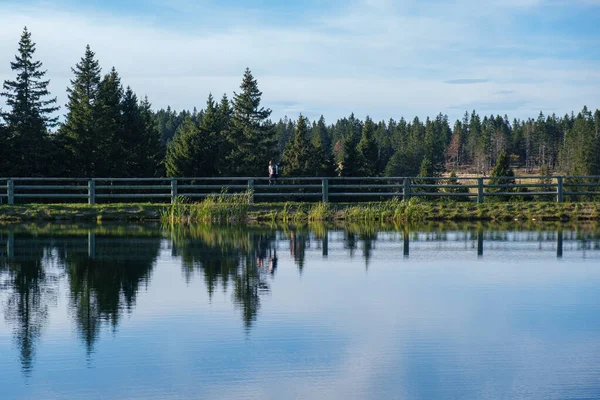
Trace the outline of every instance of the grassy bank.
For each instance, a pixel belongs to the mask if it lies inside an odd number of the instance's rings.
[[[290,203],[282,205],[268,204],[251,208],[247,218],[262,221],[298,222],[303,221],[334,221],[338,220],[351,222],[370,221],[395,222],[440,221],[511,221],[515,220],[526,221],[530,220],[547,221],[600,221],[600,203],[553,203],[549,202],[497,203],[499,202],[479,204],[474,203],[434,202],[412,202],[390,201],[388,202],[352,204],[316,204]]]
[[[191,222],[203,221],[208,222],[252,221],[293,223],[315,221],[345,221],[352,222],[373,221],[390,222],[453,221],[532,221],[600,221],[600,203],[554,203],[536,202],[486,203],[482,204],[458,202],[409,202],[395,201],[364,203],[267,203],[249,204],[244,196],[235,197],[216,196],[199,203],[180,201],[173,205],[159,204],[105,204],[92,206],[73,204],[63,204],[57,205],[39,204],[12,206],[0,206],[0,221],[160,221],[166,223]]]
[[[104,204],[91,206],[82,204],[38,204],[18,205],[12,206],[4,205],[0,206],[0,221],[14,222],[15,221],[84,221],[89,222],[93,221],[97,222],[106,221],[140,221],[144,220],[155,221],[160,220],[161,211],[165,209],[165,205],[159,204]]]

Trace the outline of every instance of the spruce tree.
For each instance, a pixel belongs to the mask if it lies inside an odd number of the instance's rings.
[[[198,157],[202,157],[202,160],[197,160],[205,166],[200,175],[196,174],[196,176],[215,176],[217,173],[217,163],[219,160],[219,155],[218,151],[220,147],[220,143],[222,128],[222,116],[219,111],[218,105],[214,101],[212,94],[208,94],[207,105],[202,119],[199,125],[199,133],[202,137],[203,148],[198,149]]]
[[[131,88],[127,86],[121,102],[121,124],[117,131],[121,134],[114,139],[116,145],[112,148],[114,152],[112,158],[118,161],[112,166],[116,169],[113,174],[130,177],[153,177],[160,168],[160,144],[157,129],[150,109],[151,105],[146,97],[141,103]]]
[[[233,112],[231,107],[231,103],[226,94],[223,94],[217,110],[219,122],[217,131],[216,142],[216,159],[215,166],[217,175],[225,176],[232,174],[231,167],[226,157],[232,150],[232,146],[228,139],[231,128],[231,121]]]
[[[98,157],[98,133],[96,127],[96,116],[95,109],[101,77],[101,70],[98,62],[88,44],[84,55],[78,64],[71,69],[74,76],[70,81],[71,86],[67,88],[68,98],[66,121],[59,128],[58,136],[65,149],[64,159],[66,166],[66,175],[94,176],[91,166],[95,165],[96,161],[90,162]]]
[[[424,154],[430,161],[432,165],[433,171],[437,174],[441,173],[444,169],[444,165],[445,157],[444,153],[445,147],[445,135],[444,131],[443,120],[439,118],[434,121],[426,120],[424,142]]]
[[[165,160],[166,175],[170,177],[191,177],[198,176],[197,169],[199,156],[201,156],[199,149],[201,148],[200,137],[200,132],[198,126],[189,116],[180,126],[172,140],[168,143]]]
[[[379,151],[376,139],[374,135],[375,134],[376,126],[373,122],[370,117],[367,116],[362,131],[362,135],[357,147],[358,158],[360,163],[359,170],[361,175],[366,176],[375,176],[377,170],[379,155]]]
[[[510,166],[510,159],[506,152],[507,151],[502,150],[492,171],[491,176],[489,183],[495,185],[514,184],[515,182],[513,169]],[[490,188],[488,191],[492,193],[497,192],[509,192],[514,190],[511,188],[503,188]],[[496,200],[505,200],[509,198],[506,196],[494,196],[493,199]]]
[[[422,161],[420,165],[419,173],[417,178],[428,178],[437,176],[434,166],[429,157],[425,156]],[[414,188],[413,191],[416,192],[437,192],[438,190],[437,188],[429,187],[423,188]],[[422,185],[429,185],[437,182],[431,180],[425,179],[415,179],[414,183]]]
[[[428,157],[424,157],[421,163],[418,177],[433,177],[437,176],[435,173],[434,167],[431,161]]]
[[[505,150],[503,150],[500,154],[498,158],[495,166],[492,171],[491,175],[493,178],[506,177],[514,177],[514,172],[510,165],[510,159]],[[495,179],[491,179],[489,182],[500,183],[500,180]],[[514,184],[514,178],[508,181]]]
[[[332,151],[327,152],[324,148],[321,135],[317,136],[313,136],[312,142],[314,150],[313,155],[313,159],[312,164],[316,166],[316,175],[318,176],[333,177],[335,174],[335,161],[333,153]]]
[[[114,166],[116,170],[115,173],[119,173],[121,176],[132,177],[138,176],[141,172],[138,168],[138,157],[140,157],[138,145],[143,132],[143,128],[140,119],[137,96],[129,86],[125,90],[121,103],[121,124],[117,131],[121,134],[115,138],[113,158],[116,164]]]
[[[218,174],[218,162],[220,155],[218,154],[219,140],[224,126],[223,113],[222,105],[218,107],[210,93],[206,104],[207,105],[199,125],[189,116],[180,127],[168,146],[165,160],[166,172],[168,176],[177,177],[199,177],[214,176]]]
[[[279,120],[275,127],[275,137],[277,141],[277,154],[283,154],[287,144],[292,140],[295,133],[296,126],[294,121],[293,121],[286,116],[284,118]]]
[[[119,76],[113,66],[110,73],[105,75],[99,85],[98,94],[94,109],[97,133],[96,148],[96,155],[90,161],[90,176],[105,177],[113,176],[118,177],[123,176],[127,173],[122,170],[123,144],[125,142],[122,121],[122,108],[123,90]]]
[[[314,163],[316,150],[309,140],[308,121],[304,116],[300,115],[296,127],[296,131],[293,139],[287,143],[283,156],[282,162],[283,166],[283,175],[288,176],[315,176],[320,166]]]
[[[392,143],[392,135],[396,125],[395,120],[390,119],[388,124],[382,121],[378,124],[375,133],[375,137],[377,142],[378,152],[378,160],[375,175],[382,175],[385,171],[386,166],[394,153],[394,149]]]
[[[318,142],[321,149],[326,159],[332,152],[331,139],[326,125],[324,116],[322,114],[318,121],[314,125],[312,129],[312,141],[316,146]]]
[[[597,152],[600,151],[600,137],[597,133],[595,127],[595,122],[590,111],[585,106],[582,111],[576,117],[571,128],[566,131],[563,147],[560,152],[560,168],[563,173],[571,175],[595,175],[600,173],[600,157]]]
[[[361,168],[360,161],[358,153],[356,149],[356,144],[355,139],[353,134],[350,130],[343,140],[343,158],[342,158],[340,175],[346,177],[353,177],[360,176],[361,172]]]
[[[149,100],[146,95],[139,105],[139,122],[141,125],[141,136],[139,140],[138,149],[140,155],[138,159],[139,176],[151,177],[158,176],[164,176],[163,153],[163,149],[160,142],[160,137]]]
[[[218,107],[219,123],[220,123],[219,130],[221,132],[227,132],[229,129],[233,112],[232,107],[231,109],[231,104],[226,94],[223,94],[220,102]]]
[[[232,146],[232,150],[228,158],[232,173],[239,176],[256,176],[265,175],[268,163],[275,155],[276,142],[274,125],[268,119],[271,113],[271,109],[266,109],[260,105],[262,93],[258,88],[258,84],[251,72],[247,67],[240,87],[241,93],[234,93],[232,122],[229,139]]]
[[[408,165],[408,160],[405,153],[402,149],[398,149],[392,156],[386,167],[385,171],[385,175],[389,177],[403,177],[412,176],[409,172],[410,168]]]
[[[10,159],[12,174],[24,176],[42,176],[48,174],[48,149],[50,145],[48,128],[56,125],[58,117],[51,115],[60,108],[56,105],[56,98],[47,98],[50,94],[48,90],[49,80],[43,80],[46,73],[40,61],[34,61],[35,45],[31,40],[31,35],[25,26],[19,42],[18,53],[15,57],[15,61],[10,63],[11,69],[17,73],[16,81],[5,80],[3,84],[3,90],[0,94],[4,98],[9,110],[1,113],[2,118],[6,121],[11,132],[12,149]]]

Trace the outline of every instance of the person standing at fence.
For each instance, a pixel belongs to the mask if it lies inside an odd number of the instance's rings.
[[[275,170],[272,161],[269,161],[268,169],[269,179],[269,185],[270,185],[274,184],[275,174]]]

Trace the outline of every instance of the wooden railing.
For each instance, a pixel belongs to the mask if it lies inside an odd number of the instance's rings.
[[[506,200],[517,197],[526,200],[563,201],[568,200],[572,201],[600,199],[600,176],[519,176],[503,178],[475,177],[444,178],[437,177],[289,177],[272,180],[261,177],[176,178],[0,178],[0,200],[10,205],[17,203],[54,202],[86,202],[90,204],[110,201],[129,202],[150,201],[174,202],[179,195],[195,200],[213,194],[233,195],[237,193],[250,192],[250,201],[283,201],[304,199],[310,201],[342,201],[381,200],[395,198],[407,200],[412,197],[451,198],[482,203],[485,199],[494,197]]]

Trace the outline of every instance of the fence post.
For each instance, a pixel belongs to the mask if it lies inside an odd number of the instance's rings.
[[[410,199],[411,193],[411,185],[410,178],[404,178],[403,183],[403,199],[404,201],[408,201]]]
[[[175,203],[177,196],[177,180],[176,178],[172,178],[171,181],[171,202],[172,204]]]
[[[254,202],[254,179],[249,179],[248,182],[249,200],[248,199],[249,204],[255,203]]]
[[[563,177],[557,177],[557,202],[561,203],[564,202],[563,180]]]
[[[95,180],[93,179],[89,179],[88,182],[88,204],[90,205],[94,205],[95,203]]]
[[[328,201],[328,192],[329,194],[328,185],[328,178],[323,178],[322,181],[322,201],[323,203],[327,203]]]
[[[14,205],[14,182],[12,179],[8,179],[7,182],[7,187],[8,205]]]
[[[482,178],[477,178],[477,185],[478,183],[477,190],[477,202],[479,203],[483,203],[484,201],[484,179]]]

